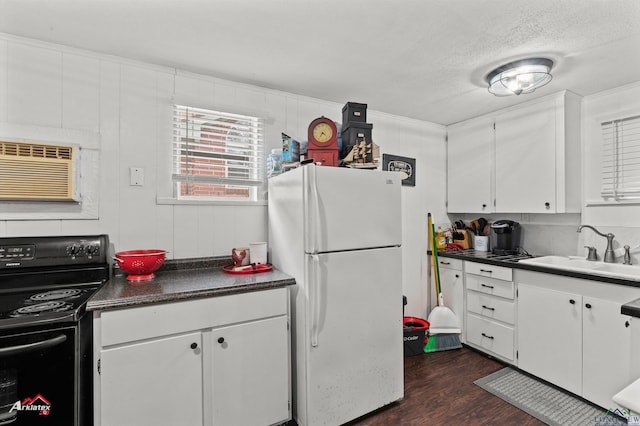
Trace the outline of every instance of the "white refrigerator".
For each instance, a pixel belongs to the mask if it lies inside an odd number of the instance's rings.
[[[293,415],[299,426],[339,425],[403,398],[402,270],[401,173],[317,166],[310,164],[269,179],[268,199],[269,241],[272,265],[297,279],[292,288],[292,371]]]

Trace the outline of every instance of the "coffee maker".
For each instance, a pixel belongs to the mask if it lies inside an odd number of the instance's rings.
[[[511,220],[499,220],[491,224],[491,228],[494,239],[492,253],[499,255],[505,255],[518,254],[520,245],[521,227],[519,223]]]

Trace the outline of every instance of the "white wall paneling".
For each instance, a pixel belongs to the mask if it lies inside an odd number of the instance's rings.
[[[158,66],[0,34],[0,122],[26,129],[39,129],[40,135],[65,134],[86,135],[82,142],[92,151],[99,170],[88,171],[97,186],[95,213],[91,219],[50,217],[9,218],[0,216],[0,236],[108,233],[116,250],[154,248],[169,250],[169,258],[184,258],[229,255],[232,247],[267,240],[267,206],[262,204],[248,206],[215,204],[211,205],[159,204],[157,200],[172,196],[171,175],[172,102],[182,102],[204,107],[221,107],[262,116],[265,120],[265,154],[281,146],[281,131],[301,141],[306,140],[308,124],[315,118],[323,115],[340,123],[343,103],[336,103]],[[409,300],[406,315],[424,316],[428,313],[426,263],[426,213],[431,210],[437,220],[445,219],[445,130],[442,126],[368,110],[368,122],[373,123],[373,138],[382,152],[416,158],[416,187],[403,187],[403,289]],[[129,186],[129,167],[144,168],[144,186]],[[349,101],[367,103],[367,99],[349,99]]]
[[[100,120],[100,63],[99,59],[64,52],[62,56],[62,68],[61,72],[62,82],[62,102],[61,127],[98,132]]]
[[[8,113],[7,108],[8,97],[5,95],[1,95],[2,94],[6,94],[8,90],[8,45],[7,41],[0,39],[0,117],[0,122],[5,122],[8,120],[7,113]]]
[[[62,122],[61,98],[62,94],[62,54],[47,48],[9,42],[7,50],[7,69],[8,79],[6,97],[7,95],[8,122],[53,127],[60,127]]]

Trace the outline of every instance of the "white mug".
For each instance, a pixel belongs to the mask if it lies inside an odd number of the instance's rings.
[[[249,244],[250,248],[250,263],[261,264],[267,264],[267,242],[253,242]]]
[[[489,251],[489,237],[487,236],[475,236],[474,239],[474,249],[478,251],[482,251],[485,252]]]

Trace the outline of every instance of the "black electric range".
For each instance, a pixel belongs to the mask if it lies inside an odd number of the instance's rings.
[[[109,278],[110,266],[108,260],[109,240],[106,235],[89,236],[0,238],[0,423],[20,426],[57,425],[82,426],[92,424],[93,399],[92,388],[92,321],[85,308],[87,301]]]

